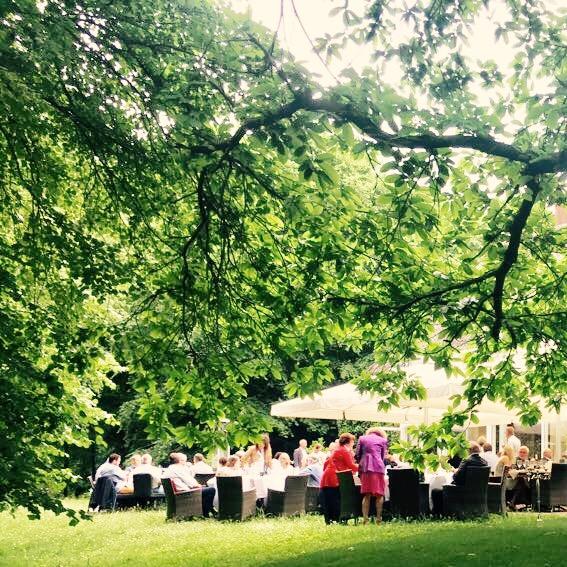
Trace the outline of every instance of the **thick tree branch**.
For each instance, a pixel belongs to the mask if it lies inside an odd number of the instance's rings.
[[[495,340],[499,339],[501,329],[504,317],[503,310],[503,298],[504,284],[506,277],[513,265],[516,261],[523,231],[533,208],[537,195],[541,191],[541,187],[535,180],[531,180],[527,184],[531,194],[527,198],[523,200],[512,222],[510,229],[510,239],[502,261],[499,267],[496,271],[493,293],[493,306],[495,319],[492,328],[492,335]]]
[[[366,135],[375,140],[377,145],[390,147],[432,150],[446,148],[461,148],[477,150],[487,155],[503,158],[525,164],[523,174],[530,175],[567,171],[567,151],[558,152],[549,156],[535,157],[534,154],[522,151],[510,144],[500,142],[487,135],[475,134],[440,135],[430,132],[420,134],[404,136],[388,133],[381,129],[372,117],[352,104],[329,99],[312,99],[310,91],[295,94],[294,100],[267,114],[245,121],[231,138],[212,146],[196,146],[190,149],[195,154],[208,154],[218,151],[228,152],[236,147],[247,132],[252,132],[290,117],[300,111],[305,111],[326,113],[353,124]]]
[[[567,150],[564,150],[548,156],[543,156],[533,160],[528,164],[524,170],[525,175],[537,175],[547,173],[551,173],[567,171]]]

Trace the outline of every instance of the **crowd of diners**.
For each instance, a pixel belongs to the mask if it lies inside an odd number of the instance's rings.
[[[199,474],[222,476],[242,476],[245,490],[245,479],[249,480],[262,478],[265,485],[275,490],[284,490],[285,478],[291,475],[308,475],[307,486],[319,487],[326,524],[339,521],[340,500],[338,472],[352,471],[361,487],[363,523],[368,523],[371,498],[376,499],[376,522],[380,523],[384,499],[387,492],[387,468],[411,466],[389,453],[387,434],[380,427],[371,427],[358,440],[350,433],[343,433],[326,448],[316,442],[308,449],[307,440],[301,439],[292,456],[282,451],[273,454],[268,434],[264,434],[261,441],[244,450],[219,458],[213,468],[201,453],[196,453],[190,463],[185,453],[173,452],[169,455],[169,466],[162,468],[153,464],[151,454],[133,454],[126,469],[121,468],[121,456],[113,452],[97,470],[94,481],[103,476],[111,477],[118,494],[133,493],[133,477],[137,474],[150,474],[152,479],[152,490],[157,494],[163,494],[162,479],[169,478],[175,494],[196,490],[202,490],[203,513],[206,517],[215,513],[213,506],[216,484],[213,477],[207,486],[202,486],[194,477]],[[528,467],[530,460],[529,450],[515,434],[513,424],[506,427],[506,439],[504,449],[497,455],[484,437],[469,443],[469,457],[448,459],[453,469],[452,484],[463,484],[466,469],[477,466],[490,466],[492,475],[499,476],[505,475],[510,507],[514,509],[529,504],[529,487],[520,470]],[[432,493],[433,512],[442,515],[442,490],[434,489]],[[543,452],[543,464],[551,470],[552,456],[550,448]]]

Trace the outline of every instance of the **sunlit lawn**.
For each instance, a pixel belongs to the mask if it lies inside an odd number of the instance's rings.
[[[565,565],[567,561],[567,514],[545,515],[543,521],[538,523],[534,514],[515,514],[505,519],[495,516],[483,522],[394,522],[376,526],[325,526],[321,517],[311,516],[295,519],[257,519],[241,523],[222,523],[212,520],[172,523],[165,523],[165,511],[131,511],[97,515],[93,520],[70,528],[65,518],[48,515],[40,521],[30,521],[22,511],[15,518],[5,513],[0,515],[0,564],[9,566],[70,565],[92,566],[133,564],[144,565],[245,566],[249,565],[298,566],[350,566],[354,565],[423,566],[501,565],[528,566]]]

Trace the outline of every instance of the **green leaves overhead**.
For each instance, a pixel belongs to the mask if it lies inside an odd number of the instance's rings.
[[[0,174],[2,179],[0,242],[2,392],[11,409],[0,423],[5,453],[19,456],[3,461],[1,506],[62,507],[43,490],[45,474],[56,492],[70,472],[61,469],[66,445],[88,445],[95,424],[110,418],[97,408],[97,398],[116,372],[127,372],[149,435],[207,449],[227,442],[242,446],[262,432],[268,423],[262,409],[246,399],[257,383],[279,382],[289,395],[311,395],[338,377],[328,353],[371,356],[379,371],[358,376],[359,388],[381,394],[384,406],[424,395],[419,385],[399,372],[401,362],[421,356],[467,378],[462,410],[451,408],[440,423],[419,430],[422,448],[458,449],[462,440],[450,441],[451,427],[474,419],[474,407],[485,395],[519,408],[527,423],[538,418],[532,398],[542,397],[558,408],[567,396],[565,316],[565,232],[556,229],[549,206],[565,201],[565,18],[531,2],[511,2],[499,25],[501,40],[520,40],[509,67],[472,57],[463,45],[484,9],[484,2],[435,2],[407,7],[395,2],[368,2],[366,12],[357,15],[346,5],[336,10],[346,30],[317,44],[331,56],[350,41],[365,42],[376,56],[367,69],[342,73],[343,83],[325,89],[279,45],[272,32],[207,2],[87,2],[6,2],[0,10]],[[400,84],[386,84],[380,65],[397,64],[402,74]],[[524,367],[512,364],[516,353],[524,353]],[[23,461],[29,462],[28,474],[17,477]],[[547,76],[545,90],[534,80]],[[459,358],[467,371],[453,367]],[[399,25],[409,33],[392,33]]]

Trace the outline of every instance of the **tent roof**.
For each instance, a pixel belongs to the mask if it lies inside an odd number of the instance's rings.
[[[361,393],[352,382],[328,388],[313,397],[299,398],[273,404],[271,408],[271,415],[283,417],[295,417],[325,419],[339,419],[369,421],[396,424],[419,424],[437,421],[443,414],[451,402],[451,396],[463,393],[464,387],[461,378],[449,378],[444,370],[435,368],[431,362],[415,361],[405,365],[407,374],[418,378],[425,388],[427,395],[425,400],[403,400],[399,406],[385,411],[378,410],[379,397],[369,393]],[[520,417],[516,411],[510,410],[502,403],[485,399],[477,408],[477,415],[482,425],[496,425],[514,421],[520,421]],[[567,421],[567,407],[562,408],[561,414],[546,409],[544,403],[539,403],[542,414],[542,421]]]

